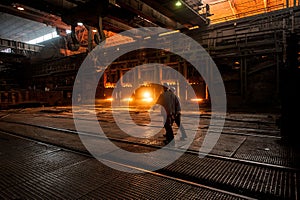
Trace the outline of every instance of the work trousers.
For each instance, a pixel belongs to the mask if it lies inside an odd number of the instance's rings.
[[[181,123],[181,114],[177,114],[174,119],[175,122],[177,126],[177,128],[178,126],[181,133],[181,137],[183,138],[186,138],[187,136],[184,128],[182,124]]]
[[[172,115],[166,115],[165,117],[164,115],[165,121],[164,127],[166,131],[166,140],[167,142],[171,142],[174,138],[174,136],[172,126],[173,120],[174,120]]]

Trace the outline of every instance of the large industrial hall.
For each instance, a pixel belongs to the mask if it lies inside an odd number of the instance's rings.
[[[300,126],[300,0],[70,0],[1,0],[0,5],[0,199],[6,200],[57,199],[199,199],[208,200],[259,199],[298,200],[300,195],[300,149],[299,142]]]

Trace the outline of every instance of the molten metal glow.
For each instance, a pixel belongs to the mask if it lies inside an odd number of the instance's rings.
[[[127,101],[130,102],[134,100],[131,98],[124,98],[123,101]]]
[[[152,99],[150,92],[145,92],[143,93],[143,97],[142,101],[148,102],[152,102],[153,101],[153,97]]]
[[[198,102],[200,102],[204,100],[201,98],[197,98],[195,99],[191,99],[191,101]]]
[[[143,95],[144,98],[150,98],[151,96],[152,95],[148,92],[144,92]]]

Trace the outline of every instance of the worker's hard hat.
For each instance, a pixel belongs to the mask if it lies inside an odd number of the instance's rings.
[[[175,87],[170,87],[170,89],[173,93],[174,92],[176,91]]]
[[[167,83],[163,83],[163,87],[168,88],[169,88],[169,85]]]

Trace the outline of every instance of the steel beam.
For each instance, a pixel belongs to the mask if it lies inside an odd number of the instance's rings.
[[[19,12],[18,10],[11,6],[1,5],[0,3],[0,12],[3,12],[18,16],[24,18],[42,23],[43,23],[50,26],[65,30],[69,29],[70,31],[71,27],[63,22],[62,21],[60,17],[47,13],[34,9],[34,8],[22,5],[25,9],[23,12]]]
[[[125,30],[129,30],[133,28],[133,27],[130,26],[126,24],[121,22],[109,17],[104,17],[103,19],[103,23],[107,25],[111,26],[117,29]]]
[[[120,5],[122,7],[126,7],[130,9],[134,12],[155,23],[155,21],[160,22],[158,23],[164,24],[167,28],[174,29],[179,29],[183,27],[182,25],[166,16],[162,14],[145,3],[141,1],[137,0],[116,0],[116,4]]]

